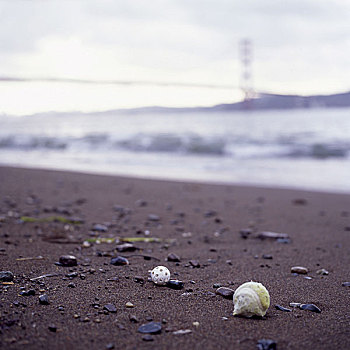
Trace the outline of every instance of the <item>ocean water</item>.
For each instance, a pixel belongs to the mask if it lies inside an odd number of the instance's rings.
[[[345,192],[350,193],[350,109],[300,109],[296,110],[224,112],[199,112],[181,113],[174,110],[170,112],[134,111],[119,111],[100,113],[45,113],[22,116],[0,115],[0,164],[5,165],[58,169],[153,178],[234,183],[328,191]]]

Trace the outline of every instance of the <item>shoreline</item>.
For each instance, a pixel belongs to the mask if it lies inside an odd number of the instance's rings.
[[[76,170],[61,168],[52,168],[44,166],[29,166],[6,164],[0,164],[0,169],[3,168],[17,169],[39,171],[78,174],[82,175],[101,176],[112,177],[124,179],[167,182],[205,185],[224,186],[229,186],[243,188],[247,188],[269,190],[274,190],[318,193],[340,195],[350,195],[350,190],[331,189],[302,187],[287,185],[277,185],[275,186],[262,183],[238,182],[222,180],[199,179],[186,177],[180,178],[176,177],[156,176],[151,175],[145,176],[142,175],[138,176],[134,174],[116,173],[106,171],[82,170],[76,169]]]
[[[350,248],[350,196],[345,194],[209,183],[146,179],[118,176],[0,166],[0,270],[14,272],[13,284],[2,284],[0,300],[0,344],[8,349],[26,348],[125,349],[209,349],[216,348],[255,349],[259,339],[273,339],[277,344],[277,349],[314,349],[347,348],[350,331],[350,317],[346,311],[350,289],[341,283],[349,282]],[[250,280],[262,282],[270,292],[271,306],[263,319],[249,319],[232,316],[233,302],[215,293],[218,285],[233,289]],[[157,286],[147,280],[148,272],[157,265],[167,266],[173,278],[183,281],[185,287],[180,290]],[[95,242],[115,237],[142,239],[133,243],[139,249],[135,252],[118,252],[116,243]],[[151,341],[144,340],[137,328],[151,320],[162,324],[161,333],[150,336]],[[73,254],[79,263],[76,267],[55,266],[61,255]],[[321,314],[289,307],[292,302],[312,303],[321,309]],[[287,233],[290,240],[258,239],[259,232]],[[126,256],[131,264],[122,266],[110,265],[111,256]],[[304,266],[310,271],[305,275],[292,275],[292,266]],[[38,296],[47,293],[50,302],[47,306],[39,304]],[[180,262],[166,261],[169,253],[179,255]],[[20,296],[22,290],[35,290],[34,296]],[[276,310],[275,304],[290,308],[291,312]],[[156,243],[146,242],[144,238],[159,239]],[[115,305],[115,311],[105,309],[108,304]],[[326,268],[328,276],[317,273]],[[34,280],[46,274],[54,275]],[[129,301],[134,307],[126,307]],[[33,218],[25,222],[24,217]]]

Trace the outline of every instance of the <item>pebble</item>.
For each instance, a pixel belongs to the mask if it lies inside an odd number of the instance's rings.
[[[77,264],[77,258],[75,256],[71,255],[64,255],[59,258],[59,262],[62,266],[69,267],[76,266]]]
[[[294,307],[292,308],[298,307],[302,304],[301,303],[291,302],[290,301],[289,306]]]
[[[132,315],[131,314],[129,318],[130,322],[134,323],[138,323],[139,321],[137,317],[138,316]]]
[[[350,282],[344,282],[343,281],[342,286],[346,287],[350,287]]]
[[[167,261],[174,262],[180,262],[180,257],[174,253],[169,253],[167,257]]]
[[[291,272],[293,273],[302,274],[306,274],[308,273],[308,269],[304,267],[300,266],[293,266],[295,267],[291,267]]]
[[[303,310],[307,310],[318,313],[321,313],[321,311],[316,305],[312,304],[302,304],[298,307]]]
[[[39,303],[43,305],[48,305],[49,303],[49,299],[47,294],[43,294],[39,296]]]
[[[277,348],[277,343],[275,341],[268,339],[259,339],[257,345],[258,350],[276,350]]]
[[[261,258],[266,259],[271,259],[269,260],[273,259],[273,256],[269,254],[265,254],[261,256],[263,257]]]
[[[153,214],[149,214],[148,216],[148,220],[150,221],[154,221],[155,222],[160,221],[160,217],[157,215]]]
[[[105,305],[104,306],[104,310],[106,310],[111,313],[116,313],[117,311],[117,309],[115,305],[109,303]]]
[[[274,240],[283,238],[284,239],[290,238],[289,237],[289,235],[285,233],[267,232],[260,232],[257,236],[257,238],[264,239],[272,239]]]
[[[178,330],[173,332],[174,335],[183,335],[187,334],[192,333],[192,330],[188,329],[184,329],[186,330]]]
[[[234,292],[235,291],[231,289],[226,287],[218,287],[220,288],[216,289],[216,294],[223,296],[223,297],[228,299],[232,299]]]
[[[247,228],[243,229],[242,229],[239,231],[241,238],[246,239],[247,239],[249,235],[251,235],[253,231],[251,230],[253,229]]]
[[[190,260],[189,262],[192,267],[195,268],[199,268],[200,266],[199,262],[196,260]]]
[[[68,284],[68,287],[70,288],[74,288],[77,286],[72,282]]]
[[[48,329],[52,332],[56,332],[57,330],[57,329],[56,325],[52,324],[50,324],[49,326],[48,324]]]
[[[284,307],[277,304],[275,306],[276,309],[282,311],[286,312],[290,312],[293,310]]]
[[[115,347],[116,346],[112,343],[108,343],[105,348],[108,350],[113,350]]]
[[[130,302],[128,302],[124,305],[128,308],[133,308],[134,306],[135,305]]]
[[[107,232],[108,230],[107,226],[100,224],[96,224],[92,227],[92,231],[103,232]]]
[[[30,290],[20,292],[20,295],[25,296],[34,296],[36,292],[35,291],[34,289],[30,289]]]
[[[140,248],[138,248],[131,243],[125,243],[120,245],[119,246],[118,244],[116,248],[118,252],[132,252],[137,250]]]
[[[143,336],[142,339],[144,341],[152,341],[155,339],[149,334],[147,334]]]
[[[125,258],[121,256],[116,256],[118,257],[111,258],[110,264],[117,266],[126,265],[130,264],[129,263],[128,259]]]
[[[14,278],[14,274],[10,271],[1,271],[0,274],[0,281],[3,282],[12,282]]]
[[[162,326],[160,322],[150,322],[142,325],[138,328],[138,332],[142,333],[153,334],[157,334],[161,332],[162,328]]]
[[[177,280],[169,280],[166,285],[168,287],[172,289],[179,290],[183,289],[184,285],[185,284],[181,281]]]
[[[318,274],[323,275],[327,275],[330,273],[325,269],[320,269],[315,272]]]

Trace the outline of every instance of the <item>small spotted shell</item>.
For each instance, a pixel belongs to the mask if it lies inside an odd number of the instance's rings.
[[[266,313],[270,305],[270,296],[268,291],[261,283],[250,281],[252,282],[247,282],[238,287],[234,293],[233,297],[234,309],[233,315],[238,315],[246,317],[259,316],[263,317]]]
[[[151,272],[151,278],[154,283],[158,285],[165,285],[170,279],[170,272],[168,268],[164,266],[156,266]]]

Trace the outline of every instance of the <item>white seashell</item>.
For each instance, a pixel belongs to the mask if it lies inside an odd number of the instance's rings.
[[[170,272],[168,268],[164,266],[156,266],[151,272],[151,278],[154,283],[158,285],[165,285],[170,279]]]
[[[252,282],[247,282],[238,287],[234,293],[233,297],[234,309],[233,315],[238,315],[246,317],[259,316],[261,317],[265,315],[270,305],[270,298],[269,293],[265,287],[261,283],[250,281]]]

